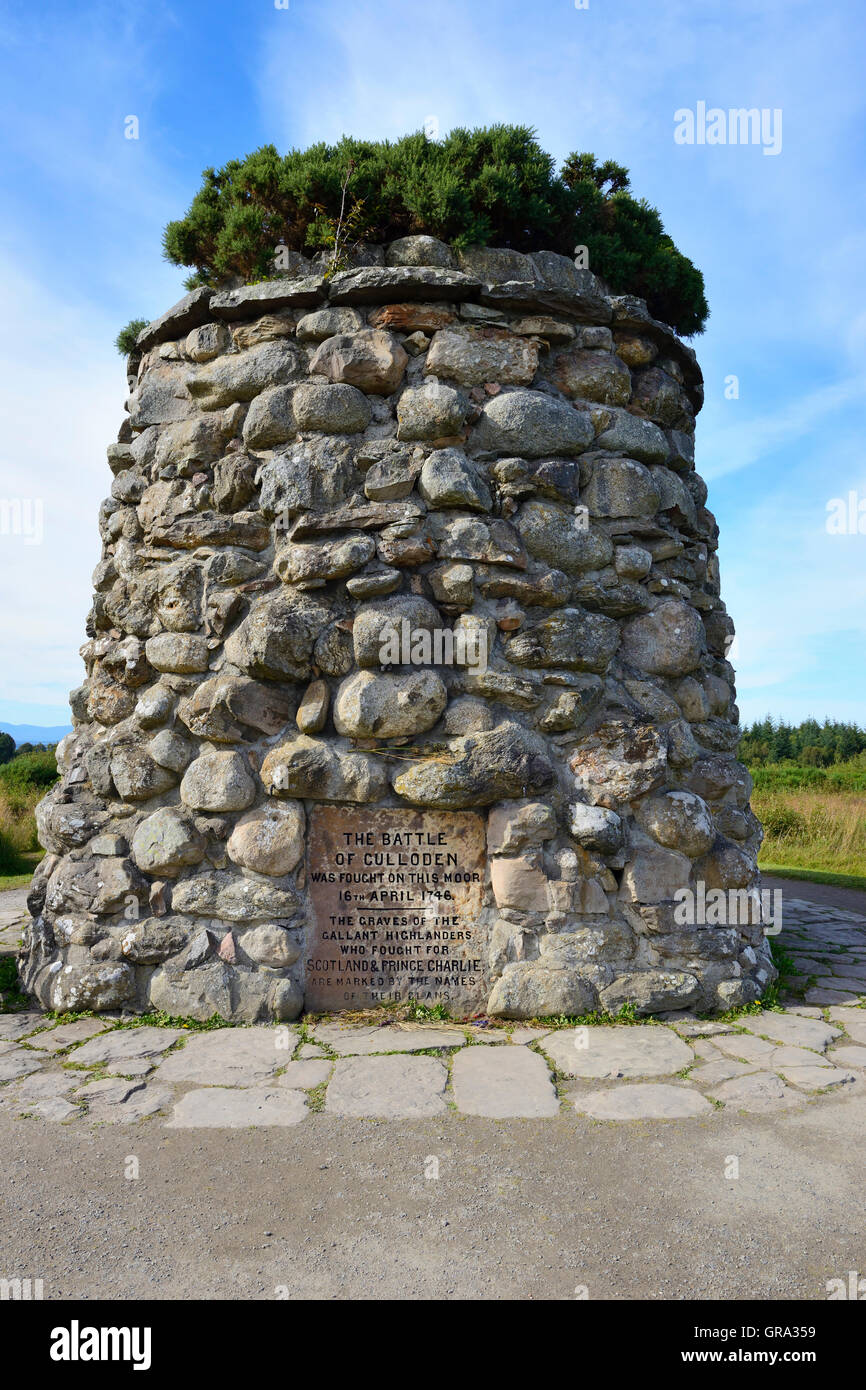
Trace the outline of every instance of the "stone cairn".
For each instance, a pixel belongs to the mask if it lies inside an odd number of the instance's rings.
[[[75,728],[57,748],[61,777],[37,812],[45,856],[33,880],[21,971],[26,989],[46,1008],[262,1020],[407,996],[445,1003],[451,1013],[523,1018],[635,1007],[638,1013],[724,1009],[757,999],[775,973],[760,920],[682,920],[677,891],[741,890],[757,901],[760,827],[749,806],[750,775],[734,758],[738,735],[733,670],[725,658],[733,628],[719,595],[716,525],[694,463],[694,422],[703,387],[695,355],[635,297],[612,296],[595,276],[558,254],[475,248],[460,253],[428,236],[359,248],[351,268],[334,273],[293,253],[286,278],[191,293],[142,332],[130,363],[129,413],[107,455],[114,481],[99,516],[103,548],[83,653],[88,678],[70,695]],[[339,865],[396,864],[379,883],[405,882],[412,865],[432,862],[395,908],[369,889],[342,893]],[[382,657],[383,633],[429,637],[426,664],[402,648],[390,665]]]

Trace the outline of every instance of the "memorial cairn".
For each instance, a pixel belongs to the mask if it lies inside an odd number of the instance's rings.
[[[738,760],[730,618],[719,596],[716,525],[694,462],[693,426],[703,393],[695,354],[637,298],[611,296],[596,277],[559,254],[478,248],[457,252],[428,236],[360,248],[351,267],[330,275],[293,252],[289,275],[251,285],[194,291],[142,332],[130,361],[129,413],[107,455],[114,482],[99,515],[103,548],[84,648],[86,681],[70,695],[75,728],[57,748],[61,777],[37,812],[45,856],[33,880],[21,965],[25,987],[44,1008],[262,1020],[418,1001],[460,1019],[484,1013],[505,1017],[723,1010],[758,999],[775,974],[757,904],[760,827],[749,806],[750,777]]]

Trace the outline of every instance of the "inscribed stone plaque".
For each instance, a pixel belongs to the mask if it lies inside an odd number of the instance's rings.
[[[472,812],[424,812],[398,808],[368,809],[319,806],[312,811],[308,839],[308,880],[315,921],[307,952],[306,1007],[313,1011],[358,1009],[412,998],[429,1005],[442,1002],[454,1016],[468,1015],[486,1005],[486,930],[481,921],[485,855],[484,818]]]

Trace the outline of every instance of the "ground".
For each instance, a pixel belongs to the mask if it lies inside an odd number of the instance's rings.
[[[469,1043],[448,1024],[368,1030],[231,1029],[179,1038],[177,1031],[105,1028],[105,1020],[88,1020],[53,1038],[41,1017],[0,1016],[0,1169],[0,1277],[42,1278],[45,1298],[476,1298],[591,1299],[826,1299],[828,1282],[863,1268],[862,1145],[866,1108],[866,1012],[856,1007],[858,981],[866,970],[866,903],[861,896],[786,884],[784,949],[829,973],[803,972],[800,988],[851,996],[740,1018],[720,1032],[695,1034],[687,1020],[612,1029],[519,1031],[494,1045],[482,1030]],[[654,1109],[689,1111],[678,1119],[597,1119],[592,1115]],[[450,1060],[454,1090],[442,1091]],[[223,1127],[233,1106],[238,1129]],[[327,1087],[316,1079],[335,1068]]]

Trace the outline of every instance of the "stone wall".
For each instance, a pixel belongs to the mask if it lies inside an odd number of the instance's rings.
[[[599,281],[560,255],[477,248],[459,255],[428,237],[363,250],[362,265],[330,276],[295,256],[292,278],[191,294],[140,334],[126,419],[107,455],[114,482],[99,515],[103,548],[84,648],[87,679],[71,696],[75,727],[57,751],[63,776],[38,809],[45,857],[34,879],[22,969],[26,986],[46,1008],[169,1012],[199,1018],[295,1018],[303,1009],[314,909],[307,832],[325,805],[345,808],[351,827],[401,824],[471,834],[480,814],[488,837],[463,914],[480,971],[473,991],[427,989],[453,1008],[521,1018],[635,1004],[640,1012],[724,1008],[756,998],[774,974],[761,924],[683,923],[674,895],[683,887],[756,891],[760,828],[749,806],[750,776],[737,762],[733,672],[725,657],[733,627],[718,594],[717,531],[694,460],[694,423],[703,392],[695,354],[635,298],[610,296]],[[383,668],[382,632],[480,638],[488,664],[442,655]]]

